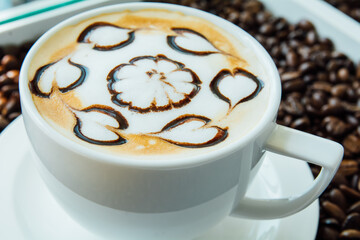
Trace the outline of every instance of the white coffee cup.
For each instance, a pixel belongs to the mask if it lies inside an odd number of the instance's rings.
[[[164,239],[169,240],[194,238],[219,222],[230,214],[248,218],[267,219],[284,217],[298,212],[314,201],[324,190],[330,182],[338,167],[343,155],[343,149],[340,144],[302,132],[278,125],[275,121],[280,101],[281,91],[279,75],[271,58],[261,45],[248,34],[230,22],[205,12],[190,8],[176,5],[155,3],[128,3],[93,10],[71,18],[55,26],[40,38],[31,49],[25,60],[20,73],[20,90],[22,111],[27,133],[31,141],[40,174],[56,199],[71,216],[86,228],[110,239]],[[270,88],[269,106],[257,126],[237,141],[215,151],[196,156],[165,160],[161,161],[134,159],[102,153],[85,147],[70,140],[53,129],[41,116],[34,105],[29,87],[28,71],[31,60],[47,39],[60,29],[101,13],[129,10],[138,10],[146,8],[167,9],[202,18],[233,34],[253,50],[265,67],[271,80]],[[302,194],[282,199],[252,199],[245,197],[247,187],[261,166],[260,159],[265,150],[289,156],[321,166],[322,170],[311,186]]]

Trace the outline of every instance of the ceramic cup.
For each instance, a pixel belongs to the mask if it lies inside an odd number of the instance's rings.
[[[21,105],[26,129],[34,150],[35,157],[40,174],[55,198],[74,219],[90,230],[110,239],[157,239],[192,239],[218,223],[228,215],[250,218],[267,219],[284,217],[298,212],[314,201],[325,189],[334,175],[342,158],[343,147],[335,142],[275,124],[275,120],[281,98],[281,87],[278,72],[270,56],[258,42],[241,29],[229,22],[211,14],[191,8],[175,5],[155,3],[128,3],[93,10],[71,18],[52,28],[37,41],[28,54],[21,69],[20,80]],[[162,161],[144,160],[130,160],[124,157],[97,152],[71,141],[53,129],[41,116],[34,105],[28,85],[29,80],[27,76],[29,65],[34,55],[51,36],[59,29],[100,13],[128,10],[139,10],[145,8],[156,8],[182,12],[187,15],[193,15],[207,20],[231,33],[256,53],[269,75],[271,91],[269,99],[270,104],[261,120],[248,134],[237,141],[217,150],[196,156]],[[281,199],[251,199],[245,196],[248,185],[261,165],[261,157],[266,150],[289,156],[321,166],[322,170],[309,188],[301,194]]]

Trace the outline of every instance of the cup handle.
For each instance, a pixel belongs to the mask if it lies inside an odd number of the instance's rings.
[[[319,174],[308,189],[300,195],[296,196],[291,196],[287,198],[275,199],[257,199],[245,197],[235,206],[231,215],[241,217],[256,219],[269,219],[285,217],[295,213],[303,209],[312,203],[326,188],[334,176],[340,164],[344,151],[342,146],[335,142],[293,129],[279,125],[276,126],[265,145],[265,149],[274,152],[308,162],[322,167]]]

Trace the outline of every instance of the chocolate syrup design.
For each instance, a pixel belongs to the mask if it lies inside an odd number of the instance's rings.
[[[123,130],[128,128],[128,123],[122,114],[107,106],[99,105],[93,105],[80,111],[72,110],[76,118],[76,124],[73,130],[76,136],[81,139],[85,141],[93,144],[102,145],[120,145],[124,144],[128,141],[120,135],[117,130]],[[101,140],[94,132],[96,133],[96,131],[107,132]],[[97,121],[90,121],[95,116],[87,117],[88,114],[98,114]]]
[[[132,43],[135,38],[134,34],[135,30],[124,28],[109,23],[103,22],[97,22],[92,24],[85,29],[80,35],[77,40],[77,42],[82,43],[94,43],[93,50],[103,51],[107,51],[116,50],[124,47]],[[121,40],[116,43],[113,42],[111,43],[105,41],[105,43],[101,43],[102,38],[107,35],[106,31],[111,32],[118,31],[118,36]]]
[[[159,137],[164,140],[171,143],[179,146],[191,148],[208,147],[217,144],[225,139],[228,135],[227,129],[223,129],[219,127],[210,125],[211,119],[203,116],[191,115],[182,115],[167,124],[160,132],[154,133],[152,135]]]
[[[167,42],[170,47],[175,50],[186,54],[205,56],[215,53],[217,53],[222,52],[216,48],[206,37],[199,33],[193,30],[185,28],[172,28],[172,30],[178,35],[174,36],[167,36]],[[192,45],[197,42],[200,42],[200,44],[204,48],[201,50],[193,49],[189,49],[194,46]],[[186,45],[187,41],[189,41],[187,47]],[[179,40],[183,40],[182,42]]]
[[[112,101],[119,106],[127,106],[130,110],[142,113],[166,111],[175,108],[179,108],[189,103],[194,96],[199,92],[201,82],[196,74],[192,70],[185,68],[184,64],[170,59],[163,55],[154,56],[142,56],[131,59],[128,64],[122,64],[114,68],[108,75],[107,79],[109,82],[108,87],[109,91],[112,95]]]
[[[144,114],[154,114],[181,108],[192,103],[193,98],[201,91],[208,91],[217,97],[214,98],[229,103],[229,112],[241,103],[249,101],[257,96],[264,87],[264,83],[250,72],[240,68],[222,70],[213,78],[200,80],[196,72],[178,61],[169,58],[161,53],[155,56],[146,55],[135,57],[125,63],[121,62],[108,73],[106,78],[94,79],[102,84],[106,84],[105,91],[110,93],[109,99],[115,104],[119,111],[109,106],[95,104],[80,110],[75,109],[65,103],[66,107],[73,113],[75,121],[73,131],[76,137],[91,144],[104,145],[121,145],[128,142],[122,135],[128,130],[131,134],[128,121],[124,116],[126,111],[131,111],[131,114],[126,116],[149,118]],[[196,114],[195,110],[186,114],[180,111],[176,114],[175,119],[169,122],[159,131],[162,125],[156,127],[156,133],[149,129],[138,134],[158,138],[180,147],[197,148],[213,146],[225,140],[229,134],[227,129],[212,125],[211,118]],[[54,90],[53,85],[62,93],[74,90],[84,82],[89,74],[87,67],[73,62],[67,57],[40,67],[36,72],[33,80],[29,82],[29,88],[33,95],[48,99]],[[90,25],[83,30],[77,39],[78,43],[93,44],[87,46],[90,51],[111,51],[133,46],[136,30],[140,37],[140,29],[132,29],[124,28],[105,22],[97,22]],[[166,33],[162,36],[170,48],[182,54],[205,57],[212,54],[221,54],[225,56],[240,59],[235,56],[216,48],[205,36],[191,29],[185,28],[171,28],[175,34],[170,36]],[[209,84],[209,88],[200,86],[204,83]],[[107,38],[109,34],[116,37]],[[89,83],[94,80],[89,77]],[[99,62],[99,65],[108,63]],[[153,115],[157,118],[161,115]]]
[[[85,80],[87,75],[88,69],[84,66],[80,64],[74,63],[68,58],[67,63],[76,68],[80,70],[80,76],[76,79],[72,81],[68,85],[64,87],[59,87],[62,85],[57,77],[54,77],[60,74],[58,68],[55,66],[62,60],[48,64],[41,67],[37,70],[34,77],[32,81],[29,82],[29,88],[31,92],[39,97],[49,98],[53,90],[53,81],[57,82],[58,89],[61,93],[65,93],[74,89],[82,84]],[[43,89],[39,86],[42,79],[43,75],[47,73],[51,74],[55,74],[49,78],[45,78],[44,81],[48,81],[46,85],[48,89]]]
[[[235,108],[239,104],[250,100],[257,96],[264,87],[264,83],[259,79],[251,73],[243,69],[239,68],[235,68],[232,72],[228,69],[224,69],[218,73],[210,83],[210,88],[213,93],[221,99],[229,104],[229,108]],[[227,85],[226,87],[222,88],[222,84]],[[246,88],[253,90],[249,92]],[[227,93],[223,92],[227,90],[229,91]]]

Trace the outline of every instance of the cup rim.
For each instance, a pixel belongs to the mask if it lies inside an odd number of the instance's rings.
[[[269,124],[274,124],[281,98],[281,92],[280,77],[277,69],[272,59],[268,53],[258,41],[245,31],[231,22],[210,13],[190,7],[166,3],[135,2],[137,3],[122,3],[114,5],[102,7],[81,13],[63,21],[54,26],[40,37],[31,48],[25,58],[20,71],[19,90],[21,98],[20,98],[22,106],[26,111],[31,119],[38,127],[45,134],[58,144],[67,149],[93,160],[100,161],[104,161],[110,164],[131,166],[131,167],[164,169],[189,167],[206,163],[214,160],[223,158],[235,152],[254,140],[267,128]],[[64,27],[101,13],[107,13],[127,10],[134,11],[143,9],[163,9],[182,13],[202,18],[224,29],[235,37],[240,36],[245,45],[250,47],[256,52],[255,56],[261,56],[261,62],[267,63],[265,68],[271,82],[269,92],[269,96],[268,105],[258,124],[254,128],[239,139],[209,153],[202,153],[192,156],[176,157],[175,159],[167,160],[163,159],[159,160],[149,158],[143,159],[135,157],[120,155],[97,151],[88,147],[82,145],[66,137],[52,127],[42,118],[35,105],[28,87],[28,76],[27,71],[32,59],[38,50],[47,40],[51,36]]]

